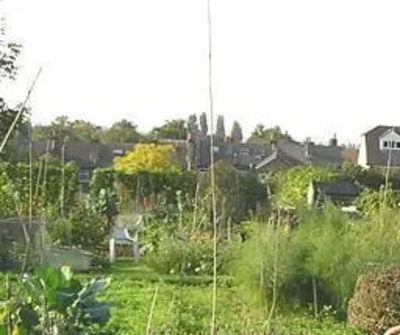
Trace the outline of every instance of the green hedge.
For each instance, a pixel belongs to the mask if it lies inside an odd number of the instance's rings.
[[[60,163],[49,163],[45,166],[44,162],[32,164],[32,170],[30,169],[29,164],[23,163],[14,164],[8,163],[0,163],[0,217],[6,217],[29,214],[30,200],[30,194],[32,194],[32,207],[34,216],[41,213],[43,209],[50,207],[56,208],[60,208],[62,200],[62,194],[64,194],[63,204],[66,209],[72,206],[74,202],[78,183],[76,165],[72,163],[68,163],[64,165],[64,178],[63,177],[63,169]],[[32,178],[29,172],[32,171]],[[64,179],[64,188],[62,181]]]

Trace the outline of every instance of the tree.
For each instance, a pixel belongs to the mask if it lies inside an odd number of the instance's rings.
[[[204,112],[203,112],[200,117],[200,127],[201,133],[203,136],[207,136],[208,132],[208,127],[207,114]]]
[[[142,172],[157,174],[176,173],[180,171],[179,163],[176,154],[175,149],[172,145],[158,144],[137,144],[133,151],[129,152],[124,156],[115,158],[114,165],[116,171],[129,174],[144,173]]]
[[[19,111],[19,108],[10,108],[6,103],[3,98],[0,98],[0,145],[6,137]],[[18,119],[16,124],[12,131],[4,149],[0,154],[0,160],[7,161],[11,160],[13,155],[14,150],[13,145],[13,140],[15,136],[20,133],[20,127],[26,122],[27,110],[25,109],[22,114],[22,116]]]
[[[133,143],[137,143],[141,140],[142,136],[138,131],[136,125],[129,121],[125,119],[117,122],[112,125],[111,128],[104,130],[101,136],[101,141],[106,144],[112,144]]]
[[[275,177],[277,185],[277,189],[275,193],[275,199],[278,205],[294,207],[306,205],[308,188],[311,182],[326,182],[338,177],[338,173],[330,169],[309,165],[307,166],[301,166],[293,168],[287,171],[278,173]]]
[[[177,119],[175,120],[171,120],[167,121],[160,127],[153,128],[153,129],[150,133],[152,138],[159,139],[183,140],[187,138],[187,128],[185,120],[181,119]]]
[[[249,142],[257,142],[261,141],[267,143],[271,143],[276,142],[283,139],[291,139],[291,137],[287,132],[283,132],[281,128],[278,126],[267,128],[262,124],[258,124],[253,131],[248,141]]]
[[[100,141],[100,137],[101,133],[102,130],[100,126],[97,126],[89,122],[82,120],[76,120],[72,122],[71,123],[71,131],[74,138],[75,139],[84,142],[96,143]]]
[[[217,119],[216,130],[215,137],[220,140],[223,141],[225,140],[226,136],[224,120],[224,116],[220,115],[219,115]]]
[[[9,40],[6,35],[5,26],[3,25],[0,29],[0,84],[3,79],[15,79],[18,68],[16,62],[21,50],[21,45]],[[0,97],[0,143],[2,143],[6,136],[17,115],[19,110],[18,106],[15,108],[10,108],[7,104],[3,97]],[[0,160],[9,160],[13,150],[10,142],[18,131],[19,127],[23,122],[24,118],[27,114],[27,110],[25,110],[15,126],[12,130],[11,137],[9,138],[6,146],[0,154]]]
[[[189,116],[187,126],[189,134],[193,137],[195,137],[197,136],[199,132],[199,128],[197,120],[197,116],[194,114],[193,114]]]
[[[17,59],[20,54],[21,50],[21,45],[10,40],[6,35],[6,30],[4,24],[0,27],[0,81],[2,77],[3,78],[15,79],[17,73],[18,67],[16,63]]]
[[[231,137],[234,142],[237,143],[241,143],[243,139],[243,134],[242,129],[240,125],[237,121],[234,121],[231,133]]]

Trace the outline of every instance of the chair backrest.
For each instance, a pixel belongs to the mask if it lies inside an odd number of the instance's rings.
[[[127,240],[131,239],[131,238],[127,229],[125,228],[113,227],[112,233],[112,237],[117,240]]]

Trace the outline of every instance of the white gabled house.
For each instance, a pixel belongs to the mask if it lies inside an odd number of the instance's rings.
[[[365,168],[386,168],[389,164],[391,168],[400,168],[400,126],[384,126],[380,125],[368,131],[362,135],[358,158],[358,165],[359,165]]]

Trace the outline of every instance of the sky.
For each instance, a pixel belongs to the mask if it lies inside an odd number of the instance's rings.
[[[310,137],[319,142],[326,141],[336,133],[340,143],[358,143],[362,133],[379,124],[400,125],[400,0],[339,0],[211,0],[213,35],[213,77],[214,113],[225,115],[226,128],[230,129],[233,119],[240,122],[247,136],[258,122],[270,126],[278,125],[300,140]],[[9,34],[23,44],[23,53],[20,59],[21,70],[17,81],[0,88],[10,101],[23,101],[28,88],[40,66],[45,66],[30,101],[33,122],[46,124],[59,114],[87,120],[106,126],[124,117],[138,124],[141,130],[146,131],[166,120],[209,111],[208,94],[208,45],[207,0],[0,0],[0,13],[6,16]]]

